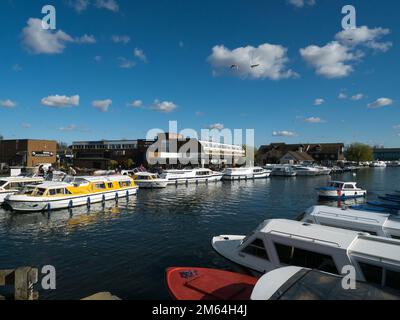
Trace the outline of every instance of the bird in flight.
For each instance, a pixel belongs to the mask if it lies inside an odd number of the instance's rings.
[[[259,64],[254,64],[250,66],[252,67],[250,68],[255,68],[261,65]]]

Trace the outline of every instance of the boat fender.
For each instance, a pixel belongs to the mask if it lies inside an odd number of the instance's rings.
[[[115,196],[115,201],[118,202],[119,198],[118,193],[116,193]]]
[[[189,183],[189,181],[187,179],[185,183],[186,183],[187,186]]]
[[[208,177],[205,181],[207,185],[209,181],[209,180]]]
[[[126,198],[129,198],[129,190],[127,190],[126,193]]]
[[[68,205],[68,209],[72,209],[73,206],[73,202],[74,201],[70,200]]]
[[[47,206],[47,210],[50,214],[51,210],[51,205],[49,202]]]
[[[91,201],[89,196],[87,199],[87,206],[89,209],[91,205]]]
[[[106,199],[104,194],[103,193],[102,199],[103,205],[105,203]]]

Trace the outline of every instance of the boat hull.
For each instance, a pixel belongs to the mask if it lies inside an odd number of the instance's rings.
[[[133,188],[126,188],[124,189],[85,195],[63,197],[62,199],[47,198],[41,199],[24,196],[12,196],[6,199],[6,203],[11,207],[13,211],[20,212],[38,212],[46,210],[52,210],[67,209],[80,206],[116,199],[118,199],[137,194],[137,187]]]
[[[201,183],[216,182],[221,181],[222,177],[222,173],[221,175],[212,175],[200,177],[187,177],[173,178],[169,178],[168,185],[190,184]]]
[[[318,195],[320,198],[329,199],[347,199],[362,198],[366,197],[368,191],[364,190],[355,190],[349,191],[345,190],[339,191],[335,189],[325,188],[319,188],[318,191]]]
[[[172,297],[177,300],[189,300],[193,301],[202,300],[250,300],[252,291],[258,279],[250,276],[221,270],[201,268],[175,267],[177,268],[168,268],[166,272],[166,280],[169,291]]]
[[[135,184],[140,188],[149,189],[155,189],[166,188],[169,183],[169,181],[167,180],[163,181],[147,180],[135,180]]]

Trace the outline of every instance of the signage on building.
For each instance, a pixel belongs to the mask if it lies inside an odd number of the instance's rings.
[[[33,153],[32,151],[32,156],[35,157],[52,157],[54,155],[53,152],[43,151],[34,151]]]

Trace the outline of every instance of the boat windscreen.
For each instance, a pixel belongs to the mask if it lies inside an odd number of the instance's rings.
[[[4,186],[7,182],[7,181],[0,180],[0,187]]]
[[[391,290],[387,290],[362,282],[357,282],[356,289],[345,290],[342,285],[342,277],[329,274],[314,270],[310,271],[303,270],[296,274],[283,285],[271,299],[278,300],[400,300],[400,292]]]

